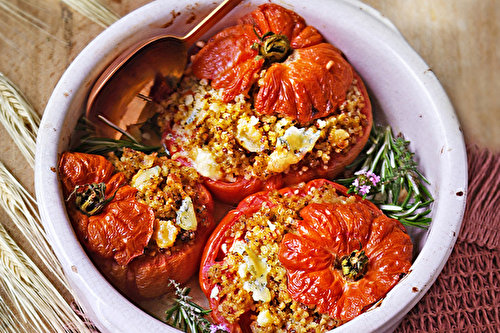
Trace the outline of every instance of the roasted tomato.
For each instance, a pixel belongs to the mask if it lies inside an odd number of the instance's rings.
[[[356,195],[348,195],[346,187],[321,179],[294,187],[256,193],[246,198],[222,220],[208,241],[203,254],[199,278],[201,287],[209,300],[214,322],[226,324],[234,332],[326,331],[349,321],[383,298],[410,269],[412,258],[412,242],[404,227],[397,221],[386,217],[376,206]]]
[[[354,71],[351,66],[342,56],[341,52],[331,44],[325,42],[322,36],[315,28],[306,25],[304,19],[295,13],[275,4],[264,4],[253,12],[239,20],[238,25],[226,29],[212,37],[204,48],[192,58],[193,73],[200,78],[210,79],[214,88],[224,88],[223,97],[226,102],[233,100],[240,93],[247,92],[256,84],[255,108],[258,113],[265,114],[281,113],[296,119],[303,124],[315,119],[324,117],[335,111],[344,100],[348,89],[352,85]]]
[[[67,210],[78,237],[104,275],[125,294],[134,299],[150,298],[158,296],[168,291],[169,279],[173,279],[181,283],[185,282],[197,271],[204,244],[215,225],[213,217],[213,201],[210,194],[200,182],[189,182],[185,181],[179,164],[164,158],[126,150],[124,154],[124,163],[115,158],[117,165],[123,170],[119,172],[112,163],[102,156],[80,153],[64,152],[60,160],[59,169],[64,195],[67,199]]]
[[[360,153],[368,139],[372,124],[371,104],[365,87],[361,79],[337,48],[326,42],[318,31],[305,23],[304,19],[295,13],[275,4],[265,4],[239,20],[237,25],[228,28],[211,37],[204,47],[192,57],[192,63],[186,74],[188,79],[175,96],[164,103],[166,110],[163,123],[164,140],[174,159],[179,159],[197,169],[205,178],[205,186],[220,200],[235,204],[248,195],[257,191],[291,185],[317,178],[334,178]]]

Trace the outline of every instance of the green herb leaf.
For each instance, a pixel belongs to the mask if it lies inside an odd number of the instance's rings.
[[[103,155],[113,152],[119,157],[124,148],[129,148],[149,154],[155,152],[157,152],[162,155],[168,154],[167,152],[162,146],[153,146],[145,145],[133,138],[133,136],[103,118],[104,121],[110,126],[123,134],[124,139],[114,139],[96,136],[94,129],[94,125],[84,117],[81,117],[76,127],[76,130],[82,133],[80,139],[79,145],[74,150],[74,151],[92,154]]]
[[[166,311],[166,322],[172,326],[180,329],[186,332],[193,333],[207,333],[228,332],[227,328],[223,325],[213,325],[206,317],[211,311],[203,308],[199,305],[193,302],[191,296],[189,296],[190,288],[186,287],[181,287],[181,285],[175,281],[171,280],[170,285],[174,286],[175,290],[174,292],[175,296],[173,306]]]
[[[410,151],[409,146],[410,142],[405,140],[401,134],[394,138],[390,125],[384,128],[374,126],[367,145],[362,153],[346,170],[354,176],[335,180],[339,183],[349,188],[349,192],[359,194],[373,202],[388,216],[398,220],[403,224],[427,229],[431,221],[429,215],[431,211],[430,206],[434,200],[426,185],[430,184],[418,169],[418,165],[414,158],[414,153]],[[381,180],[372,182],[370,175],[379,175]]]

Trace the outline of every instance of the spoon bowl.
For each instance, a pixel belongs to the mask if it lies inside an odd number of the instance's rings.
[[[102,118],[125,130],[130,126],[147,120],[154,113],[154,108],[148,107],[149,97],[149,91],[155,80],[164,80],[170,87],[174,87],[180,82],[188,61],[188,50],[198,39],[232,10],[242,0],[225,0],[208,15],[189,32],[183,37],[160,33],[133,45],[114,60],[100,76],[95,83],[88,97],[86,109],[86,118],[95,125],[97,135],[117,139],[122,135],[103,121]]]

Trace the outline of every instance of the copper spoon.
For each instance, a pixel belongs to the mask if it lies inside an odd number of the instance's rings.
[[[122,135],[101,120],[99,115],[120,128],[125,129],[129,125],[138,123],[144,111],[133,105],[133,100],[159,75],[164,76],[171,86],[175,86],[180,80],[186,67],[188,59],[188,49],[205,33],[233,9],[242,0],[225,0],[188,33],[184,37],[180,37],[168,34],[160,34],[135,44],[116,58],[98,78],[91,91],[87,101],[86,118],[96,125],[97,135],[118,139]]]

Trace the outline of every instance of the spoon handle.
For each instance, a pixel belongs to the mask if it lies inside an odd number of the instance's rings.
[[[219,21],[225,16],[243,0],[225,0],[209,14],[200,22],[188,33],[182,38],[187,44],[191,45],[195,43],[199,39]]]

